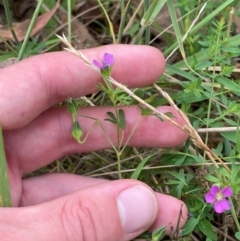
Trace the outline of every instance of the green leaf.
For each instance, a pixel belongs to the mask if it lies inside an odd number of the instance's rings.
[[[5,154],[3,138],[1,126],[0,127],[0,207],[11,207],[12,205],[10,190],[9,180],[8,175],[7,166],[7,162]]]
[[[0,62],[7,60],[14,57],[17,57],[15,53],[13,52],[7,52],[9,53],[5,53],[5,54],[0,56]]]
[[[150,241],[159,241],[163,239],[165,235],[166,229],[166,227],[162,227],[158,228],[159,229],[153,231],[152,236],[152,240]]]
[[[209,47],[209,42],[205,41],[198,41],[199,44],[205,47]]]
[[[228,140],[234,142],[232,143],[236,143],[236,132],[220,132],[220,136],[221,135],[227,139]]]
[[[237,240],[240,240],[240,232],[239,231],[235,233],[235,238],[236,236]]]
[[[118,112],[119,118],[119,127],[123,130],[125,130],[126,126],[125,118],[125,114],[123,110],[121,108]]]
[[[240,88],[239,84],[236,83],[224,77],[220,76],[216,78],[217,82],[221,83],[225,88],[227,88],[235,94],[239,96],[240,96]]]
[[[195,67],[196,70],[200,70],[206,68],[207,68],[213,65],[213,63],[214,62],[210,61],[204,60],[206,61],[202,61],[198,63]]]
[[[235,47],[222,47],[221,49],[224,51],[229,53],[240,54],[240,49]]]
[[[138,165],[134,172],[131,176],[131,179],[138,179],[139,176],[141,172],[143,167],[146,165],[147,161],[155,155],[156,154],[152,154],[148,156],[143,159]]]
[[[141,111],[141,115],[144,116],[152,115],[152,110],[148,109],[150,108],[145,108],[141,106],[140,107]]]
[[[179,166],[182,165],[186,158],[186,156],[185,155],[181,155],[183,156],[179,156],[181,157],[176,161],[175,166]]]
[[[190,234],[195,228],[198,224],[199,222],[199,220],[193,217],[191,218],[190,218],[184,226],[182,230],[182,235],[184,236]]]
[[[109,121],[115,124],[116,126],[117,124],[117,119],[114,114],[115,113],[109,112],[107,112],[107,115],[111,118],[109,119],[107,118],[103,120],[108,121]]]
[[[219,183],[219,179],[209,174],[208,173],[205,177],[207,180],[213,183]]]
[[[180,169],[179,172],[174,171],[170,171],[169,174],[173,176],[183,183],[185,183],[185,181],[184,170],[182,169]]]
[[[206,236],[214,241],[218,239],[217,234],[216,234],[212,225],[208,220],[204,219],[200,220],[200,221],[198,225],[198,227],[202,233],[204,233]]]
[[[141,25],[143,26],[147,26],[151,24],[155,19],[157,16],[159,12],[162,8],[166,2],[168,0],[161,0],[163,1],[155,0],[154,0],[147,11],[146,12],[143,17],[141,21]]]

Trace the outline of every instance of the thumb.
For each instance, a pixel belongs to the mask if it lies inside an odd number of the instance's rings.
[[[147,185],[135,180],[117,180],[119,181],[108,182],[92,186],[43,204],[29,207],[5,209],[0,209],[0,223],[5,227],[4,236],[9,236],[4,240],[16,240],[53,241],[57,240],[62,241],[68,240],[75,241],[107,241],[130,240],[137,236],[149,228],[153,223],[157,215],[158,209],[158,204],[157,199],[153,191]]]

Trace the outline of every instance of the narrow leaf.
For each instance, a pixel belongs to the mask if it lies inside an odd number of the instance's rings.
[[[125,130],[126,126],[125,118],[125,114],[123,110],[121,108],[118,112],[119,116],[119,127],[123,130]]]
[[[139,176],[141,172],[143,167],[146,165],[147,161],[155,155],[156,154],[151,154],[153,155],[150,155],[144,158],[139,164],[132,175],[131,174],[131,179],[138,179]]]
[[[7,163],[5,155],[4,145],[3,141],[1,125],[0,127],[0,207],[11,207],[12,205],[11,200],[10,187],[9,183],[7,167]]]

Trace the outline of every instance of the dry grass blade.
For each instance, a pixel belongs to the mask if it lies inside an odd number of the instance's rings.
[[[118,82],[114,79],[112,77],[108,77],[108,81],[112,83],[113,85],[118,87],[125,92],[130,96],[136,100],[142,105],[147,108],[151,110],[153,114],[164,120],[168,121],[177,127],[188,133],[195,146],[204,150],[209,158],[212,162],[215,167],[218,168],[218,165],[215,159],[219,161],[229,172],[231,172],[229,168],[211,149],[203,142],[201,138],[197,132],[192,126],[187,117],[176,105],[168,94],[155,84],[154,85],[155,88],[161,93],[163,97],[167,99],[169,103],[182,117],[185,121],[186,125],[182,126],[180,125],[171,118],[165,114],[160,112],[155,108],[137,96],[129,89],[125,86]],[[100,71],[79,51],[75,50],[71,44],[63,34],[63,37],[62,37],[58,35],[56,36],[69,48],[65,48],[65,51],[66,50],[82,59],[88,66],[98,72]]]
[[[168,102],[181,116],[185,121],[187,125],[185,125],[182,129],[188,133],[191,138],[191,139],[195,146],[199,148],[204,150],[209,158],[212,162],[215,167],[218,168],[218,165],[215,159],[219,161],[230,173],[231,171],[227,165],[204,143],[198,133],[193,127],[189,121],[187,117],[183,111],[179,109],[175,103],[173,101],[170,96],[157,85],[155,84],[152,85],[161,93],[161,94]]]

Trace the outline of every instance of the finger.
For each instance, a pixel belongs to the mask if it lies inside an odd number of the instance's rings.
[[[26,124],[52,105],[64,100],[69,97],[79,97],[98,91],[96,85],[101,79],[100,74],[91,69],[79,58],[67,52],[56,52],[54,53],[49,53],[29,58],[9,67],[2,69],[0,73],[0,122],[3,129],[17,128]],[[105,52],[113,54],[115,59],[115,63],[113,69],[113,77],[118,81],[130,87],[138,87],[151,84],[159,78],[163,71],[165,63],[163,56],[157,49],[147,46],[121,45],[110,45],[92,49],[82,50],[89,60],[98,59],[100,60]]]
[[[50,163],[58,158],[72,153],[96,151],[112,147],[109,141],[110,138],[113,145],[117,146],[117,137],[116,126],[110,122],[104,121],[107,117],[106,111],[115,111],[110,107],[93,107],[89,108],[84,108],[80,110],[80,114],[100,120],[105,131],[104,133],[100,125],[95,125],[92,129],[85,143],[79,145],[71,136],[71,132],[72,124],[70,116],[64,108],[59,108],[50,110],[44,113],[24,128],[14,131],[4,131],[5,147],[9,163],[13,161],[12,168],[16,167],[21,170],[24,174],[31,172]],[[140,108],[136,106],[130,107],[122,107],[125,113],[126,119],[126,127],[123,138],[123,144],[127,141],[129,136],[131,137],[127,145],[138,147],[174,147],[179,145],[186,140],[187,134],[167,121],[160,121],[156,116],[141,116]],[[95,120],[79,116],[79,120],[85,136],[94,124]],[[170,112],[174,115],[174,120],[181,125],[185,123],[172,107],[158,107],[160,112]],[[135,127],[135,132],[131,132]],[[105,136],[106,133],[109,139]],[[17,160],[17,165],[14,161]],[[12,151],[14,147],[14,153]]]
[[[115,181],[92,186],[52,201],[43,204],[25,208],[0,209],[0,217],[1,229],[6,229],[5,231],[7,236],[6,240],[14,240],[17,236],[19,240],[39,240],[39,231],[41,234],[41,240],[73,240],[83,241],[94,240],[101,240],[105,241],[120,240],[130,240],[149,228],[156,218],[158,207],[157,199],[153,191],[144,184],[137,181],[125,180]]]
[[[27,178],[23,180],[23,186],[22,193],[21,206],[29,206],[38,204],[52,200],[63,196],[82,189],[107,182],[111,182],[108,180],[86,177],[70,174],[66,174],[60,173],[58,174],[49,174],[33,177]],[[172,231],[176,231],[177,227],[179,230],[183,226],[187,219],[187,209],[185,204],[181,201],[175,198],[165,194],[155,193],[156,197],[157,197],[159,209],[156,220],[150,229],[151,231],[155,230],[160,227],[166,227],[168,235]],[[40,189],[43,192],[39,192]]]
[[[26,206],[30,206],[43,203],[63,196],[79,190],[88,187],[106,182],[109,182],[109,180],[97,178],[94,178],[67,173],[53,173],[49,174],[46,174],[38,176],[30,177],[22,179],[22,190],[21,197],[19,203],[15,202],[16,206],[20,206],[22,207]],[[40,193],[39,190],[43,190]]]

